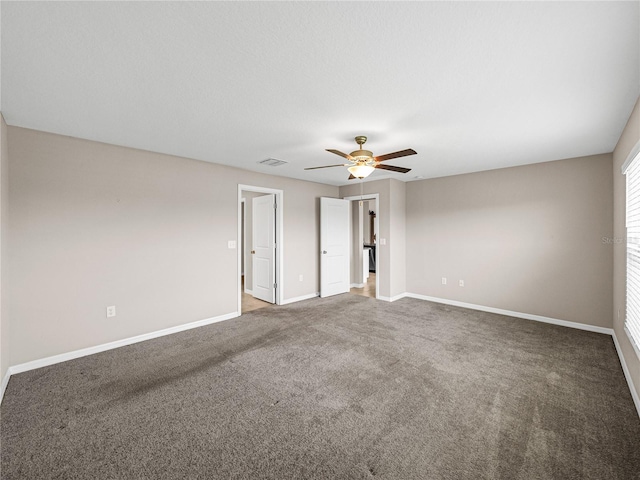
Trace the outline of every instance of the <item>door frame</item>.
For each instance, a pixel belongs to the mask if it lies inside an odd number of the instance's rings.
[[[275,194],[276,202],[277,206],[275,223],[276,243],[275,279],[277,287],[276,286],[275,304],[280,306],[283,302],[283,285],[284,245],[283,239],[284,223],[284,190],[242,184],[238,184],[238,194],[237,201],[238,217],[237,226],[237,238],[239,239],[241,235],[241,227],[242,217],[241,213],[242,205],[242,194],[244,191],[270,194]],[[238,313],[242,316],[242,299],[241,276],[241,249],[237,249],[237,283],[238,301],[237,305]]]
[[[380,252],[380,244],[378,243],[380,234],[379,230],[380,228],[380,206],[379,193],[370,193],[367,194],[343,197],[343,199],[351,201],[370,200],[375,200],[375,204],[378,230],[376,233],[376,251],[375,255],[376,267],[376,299],[380,299],[380,290],[379,286],[380,278],[380,264],[379,260]],[[353,246],[354,239],[352,238],[351,229],[350,227],[350,245]],[[350,216],[352,213],[351,207],[349,210]]]
[[[245,273],[242,267],[243,261],[246,260],[246,224],[246,199],[241,197],[241,212],[240,216],[241,228],[241,235],[239,236],[240,246],[241,264],[240,273],[241,277]],[[246,262],[245,264],[245,270],[246,268]],[[245,286],[245,292],[246,290],[246,284]]]

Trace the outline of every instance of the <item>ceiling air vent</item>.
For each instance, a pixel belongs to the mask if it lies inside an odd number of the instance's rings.
[[[288,163],[288,162],[280,160],[273,158],[268,158],[257,163],[273,167],[282,165]]]

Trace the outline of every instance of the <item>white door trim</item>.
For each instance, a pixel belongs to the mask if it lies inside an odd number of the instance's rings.
[[[242,251],[239,253],[242,255],[241,260],[241,266],[243,257],[246,261],[246,251],[245,253],[246,247],[246,199],[241,197],[241,213],[240,218],[242,223],[241,226],[241,236],[240,247]],[[244,275],[245,272],[241,269],[240,275]],[[245,286],[245,292],[246,290],[246,284]],[[246,263],[245,266],[246,269]]]
[[[378,222],[378,229],[379,230],[380,220],[380,208],[379,193],[370,193],[361,195],[343,197],[343,199],[352,201],[367,200],[375,200],[376,215]],[[379,243],[377,243],[379,239],[380,232],[378,231],[376,238],[376,299],[380,299],[380,289],[379,285],[380,277],[380,265],[379,258],[380,254]]]
[[[260,193],[275,194],[277,206],[276,215],[276,282],[277,286],[276,293],[276,305],[282,305],[284,296],[283,272],[284,258],[284,243],[283,239],[284,225],[284,190],[242,184],[238,184],[237,213],[237,240],[241,235],[241,212],[242,192],[247,191]],[[237,287],[238,297],[237,302],[238,308],[238,312],[242,312],[241,266],[241,256],[242,252],[238,248],[237,263]]]

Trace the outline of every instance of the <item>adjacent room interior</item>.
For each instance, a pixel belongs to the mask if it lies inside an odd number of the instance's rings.
[[[632,2],[1,2],[0,184],[0,478],[238,478],[317,479],[640,478],[640,447],[640,202],[640,3]]]

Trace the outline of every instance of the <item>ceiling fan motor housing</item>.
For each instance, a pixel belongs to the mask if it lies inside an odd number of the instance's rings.
[[[372,162],[373,160],[373,155],[371,151],[365,150],[357,150],[350,153],[351,158],[352,156],[352,161],[354,161],[358,163],[368,162]]]

